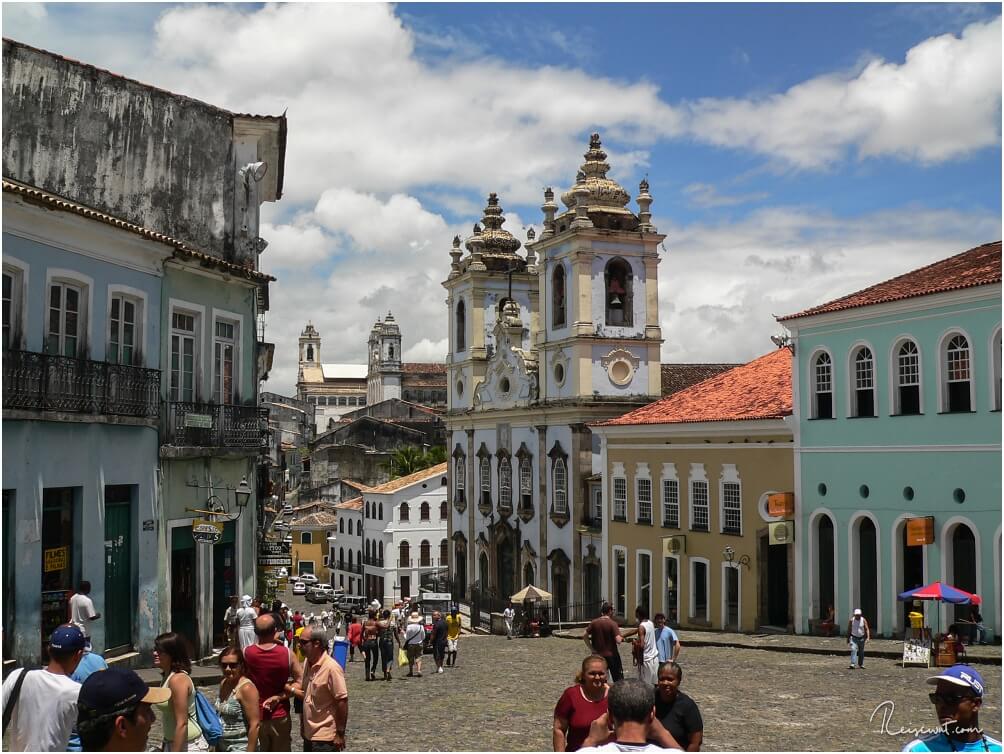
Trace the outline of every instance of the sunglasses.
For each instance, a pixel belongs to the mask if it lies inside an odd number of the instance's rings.
[[[936,704],[941,703],[947,705],[956,705],[967,699],[975,699],[976,697],[970,694],[950,693],[939,693],[933,692],[928,695],[931,703]]]
[[[221,662],[219,667],[226,669],[232,668],[236,668],[240,667],[240,663],[236,662]]]

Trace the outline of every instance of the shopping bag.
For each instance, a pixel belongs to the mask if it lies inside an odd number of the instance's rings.
[[[408,658],[406,650],[402,647],[399,647],[398,652],[398,656],[397,660],[399,666],[403,666],[408,665]]]

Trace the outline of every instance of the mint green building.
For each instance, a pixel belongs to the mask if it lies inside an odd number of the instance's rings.
[[[795,406],[796,567],[796,628],[803,633],[833,605],[842,631],[854,608],[861,607],[876,635],[899,636],[913,605],[896,601],[897,593],[937,579],[982,596],[984,623],[990,635],[1000,635],[1001,549],[1001,242],[987,244],[817,307],[778,320],[791,331],[794,346],[793,393]],[[968,617],[968,607],[926,605],[927,625],[947,627],[956,617]],[[907,546],[907,521],[932,516],[933,543]]]

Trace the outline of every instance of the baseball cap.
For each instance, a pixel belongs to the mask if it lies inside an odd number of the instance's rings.
[[[862,615],[862,610],[859,608],[855,608],[853,612],[853,616],[858,616]]]
[[[84,721],[129,710],[142,702],[154,704],[168,701],[171,696],[171,689],[164,687],[148,687],[138,674],[129,669],[113,667],[90,674],[81,686],[78,697],[78,715],[80,720]]]
[[[981,675],[969,665],[957,664],[943,670],[939,675],[930,677],[925,681],[929,684],[935,685],[940,681],[945,681],[960,686],[970,688],[977,696],[982,697],[984,692],[984,684]]]
[[[84,650],[86,643],[85,637],[78,627],[70,625],[57,627],[51,635],[49,643],[51,649],[59,651],[71,651]]]

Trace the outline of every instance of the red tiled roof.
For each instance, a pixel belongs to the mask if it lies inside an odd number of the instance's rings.
[[[361,510],[363,505],[363,497],[356,497],[339,503],[334,506],[336,509],[351,510]]]
[[[437,362],[427,363],[406,362],[401,364],[403,373],[408,374],[424,373],[427,374],[445,374],[446,370],[446,364]]]
[[[905,299],[942,292],[962,289],[1001,282],[1002,244],[998,241],[985,244],[821,305],[778,318],[781,322],[798,318]]]
[[[388,493],[442,474],[447,473],[448,464],[445,462],[390,481],[367,490],[370,493]]]
[[[739,363],[683,363],[679,364],[661,364],[661,396],[666,397],[723,372],[739,366]]]
[[[792,414],[791,362],[793,357],[789,348],[781,348],[743,365],[731,369],[665,398],[614,419],[598,423],[593,426],[608,426],[673,423],[751,420],[781,418]]]

